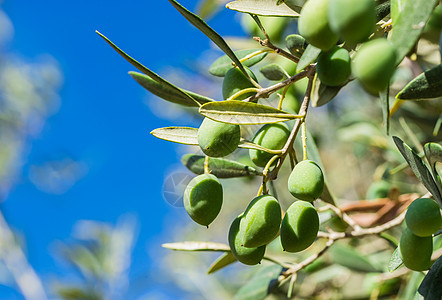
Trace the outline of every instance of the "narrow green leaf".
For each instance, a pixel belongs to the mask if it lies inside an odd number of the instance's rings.
[[[276,265],[270,265],[261,267],[247,283],[239,289],[235,295],[234,300],[257,300],[264,299],[274,288],[278,286],[279,283],[277,279],[283,271],[283,267]]]
[[[277,64],[268,64],[270,65],[263,66],[260,70],[261,73],[269,80],[276,81],[280,81],[288,78],[289,76],[285,70],[280,66]]]
[[[437,98],[442,96],[442,64],[431,69],[426,71],[415,78],[411,81],[397,94],[396,98],[402,100],[413,100],[430,99]]]
[[[189,127],[165,127],[163,128],[159,128],[152,131],[151,134],[156,137],[165,140],[177,143],[191,145],[198,145],[197,135],[198,133],[198,129]]]
[[[226,252],[230,252],[230,247],[227,245],[222,243],[210,242],[188,241],[184,241],[186,242],[168,243],[162,244],[162,247],[173,250],[180,251],[205,251]]]
[[[203,115],[216,121],[233,124],[259,124],[274,123],[299,118],[298,116],[285,112],[269,106],[250,102],[245,102],[233,100],[228,101],[214,102],[207,103],[200,107],[200,113]]]
[[[438,188],[441,195],[442,195],[442,186],[441,179],[437,171],[437,169],[436,165],[438,162],[442,162],[442,145],[435,143],[426,143],[424,146],[424,152],[427,159],[429,163],[433,176],[435,182]]]
[[[168,0],[188,21],[202,32],[214,42],[222,51],[228,55],[231,59],[240,69],[247,78],[250,78],[249,74],[246,71],[244,67],[222,37],[198,16],[188,10],[176,1],[174,0]]]
[[[329,251],[334,262],[340,265],[344,266],[348,268],[356,271],[367,272],[383,272],[375,266],[364,256],[355,251],[354,249],[346,246],[334,245]]]
[[[275,0],[238,0],[227,3],[226,7],[229,9],[245,13],[249,13],[254,15],[267,16],[279,16],[294,17],[298,17],[300,9],[296,11],[289,7],[286,3],[282,3],[278,5]]]
[[[409,51],[413,48],[424,28],[438,0],[392,0],[391,6],[392,12],[393,27],[390,39],[396,51],[397,55],[396,65],[400,63]]]
[[[391,4],[390,1],[388,1],[381,4],[377,5],[375,9],[376,13],[376,18],[377,22],[381,20],[385,17],[390,14],[390,8]]]
[[[389,88],[388,86],[386,90],[379,93],[381,104],[383,116],[383,122],[386,130],[386,134],[389,135],[390,119],[390,113],[389,94]]]
[[[184,96],[184,95],[168,85],[164,85],[154,80],[146,75],[136,72],[130,71],[129,74],[142,86],[146,89],[153,94],[170,102],[188,106],[198,106],[196,102],[197,102],[201,105],[205,103],[214,101],[214,100],[204,96],[183,89],[183,91],[194,99],[195,101],[190,100],[189,98]]]
[[[220,57],[213,63],[209,69],[209,73],[215,76],[222,77],[233,67],[232,61],[230,57],[226,55]],[[252,57],[252,58],[246,60],[242,63],[244,67],[245,66],[249,67],[259,62],[266,57],[268,53],[264,52]],[[239,50],[234,52],[235,54],[240,60],[249,55],[262,49],[247,49],[245,50]]]
[[[419,293],[427,300],[438,300],[442,299],[442,257],[439,257],[436,261],[431,267],[427,274],[423,280],[418,290]]]
[[[118,47],[104,35],[97,31],[95,32],[100,35],[111,47],[125,59],[135,67],[143,73],[151,78],[159,84],[166,86],[170,90],[175,90],[176,93],[181,95],[182,97],[187,99],[187,102],[193,102],[198,105],[196,101],[190,96],[185,92],[164,79],[134,59],[123,51]]]
[[[209,274],[211,274],[233,263],[237,261],[236,259],[231,252],[227,252],[225,253],[224,253],[218,258],[214,261],[207,272]]]
[[[317,48],[310,44],[306,47],[306,48],[300,59],[300,60],[297,65],[296,71],[298,72],[302,70],[315,61],[318,57],[321,52],[321,49]]]
[[[433,178],[428,169],[424,164],[420,157],[406,144],[399,138],[393,135],[393,139],[400,152],[407,162],[415,175],[419,180],[435,198],[442,208],[442,200],[441,195],[437,186]]]
[[[249,176],[258,175],[262,175],[262,173],[258,171],[254,168],[235,161],[230,160],[221,158],[212,158],[212,156],[209,160],[209,169],[213,175],[219,178],[228,178]],[[204,166],[205,156],[203,155],[186,154],[181,158],[181,162],[192,172],[196,174],[204,174]]]
[[[285,40],[286,46],[292,54],[296,56],[297,57],[301,57],[305,50],[308,45],[307,41],[301,35],[297,34],[292,34],[287,36]]]
[[[318,107],[326,104],[332,100],[347,83],[344,84],[340,86],[328,86],[320,82],[320,81],[317,77],[315,80],[311,101],[313,107]]]
[[[388,269],[388,270],[391,274],[393,272],[403,265],[403,262],[400,253],[399,248],[396,248],[394,252],[393,252],[389,262]]]

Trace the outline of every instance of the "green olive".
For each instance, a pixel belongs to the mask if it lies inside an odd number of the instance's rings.
[[[367,190],[366,195],[366,199],[375,199],[384,198],[388,197],[390,190],[393,186],[388,182],[384,180],[378,180],[380,181],[375,181],[371,183]]]
[[[379,38],[377,39],[371,40],[365,43],[357,50],[352,63],[352,69],[355,76],[369,92],[377,93],[386,89],[389,85],[390,79],[394,72],[396,67],[396,53],[394,48],[386,38]]]
[[[301,200],[312,201],[320,197],[322,193],[324,186],[324,179],[322,171],[320,167],[314,162],[310,160],[305,160],[300,162],[295,166],[290,175],[288,181],[288,188],[291,194],[295,197]]]
[[[228,99],[236,93],[242,90],[249,88],[256,88],[249,79],[249,78],[245,76],[243,72],[238,68],[232,68],[225,74],[222,87],[223,95],[224,99]],[[236,100],[242,100],[254,95],[256,92],[251,92],[240,95],[234,99]],[[251,70],[245,67],[246,70],[253,80],[257,81],[256,77]]]
[[[376,19],[375,4],[374,0],[330,0],[328,14],[329,23],[332,31],[342,38],[342,39],[351,43],[357,43],[365,40],[374,31]]]
[[[265,252],[266,246],[262,246],[254,248],[249,248],[244,246],[243,242],[243,238],[240,229],[240,225],[242,214],[233,221],[230,227],[228,237],[229,244],[231,252],[236,259],[242,263],[248,265],[255,265],[261,262]]]
[[[240,140],[240,126],[236,125],[218,122],[212,120],[208,118],[205,118],[199,128],[197,137],[199,146],[204,153],[209,156],[214,157],[220,157],[225,156],[231,153],[238,147]]]
[[[319,216],[316,210],[311,203],[304,201],[296,201],[288,208],[281,225],[280,237],[282,246],[285,251],[292,252],[298,252],[306,249],[314,242],[317,236],[319,228]]]
[[[272,150],[279,150],[283,148],[288,139],[290,135],[290,131],[286,125],[279,123],[274,124],[267,124],[260,128],[253,139],[252,142],[265,148]],[[261,150],[250,149],[249,154],[250,158],[254,164],[261,167],[266,167],[267,162],[275,155]]]
[[[442,219],[439,206],[436,202],[429,198],[420,198],[413,201],[409,206],[406,213],[405,217],[405,221],[410,231],[414,234],[421,237],[430,236],[435,233],[441,228],[442,224]]]
[[[341,85],[346,82],[346,81],[351,74],[351,59],[349,54],[346,49],[335,46],[331,49],[329,51],[323,52],[319,55],[317,65],[317,72],[318,76],[322,83],[329,86],[337,86]]]
[[[408,268],[415,271],[421,271],[428,270],[431,265],[431,257],[433,249],[432,236],[425,237],[421,237],[414,235],[407,227],[403,232],[400,240],[399,247],[400,252],[404,265]]]
[[[331,31],[328,20],[328,12],[329,0],[310,0],[305,3],[302,9],[299,17],[298,24],[299,33],[306,39],[308,43],[318,48],[326,51],[333,47],[338,40],[338,36]]]
[[[208,226],[217,216],[220,212],[223,200],[223,188],[217,177],[211,174],[201,174],[192,179],[186,187],[184,195],[184,206],[190,217],[196,222],[204,226]]]
[[[244,213],[240,225],[240,229],[243,239],[243,246],[252,248],[265,245],[272,241],[278,233],[281,222],[281,209],[277,199],[269,195],[263,195],[255,198],[251,201]]]

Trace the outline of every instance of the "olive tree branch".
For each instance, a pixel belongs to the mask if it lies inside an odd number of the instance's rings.
[[[321,211],[330,210],[331,210],[340,218],[355,230],[359,230],[362,229],[351,217],[340,209],[340,208],[328,203],[327,202],[325,206],[320,208]]]
[[[284,50],[272,44],[268,37],[264,40],[258,37],[253,37],[261,46],[266,47],[272,49],[275,53],[280,55],[284,57],[297,63],[299,62],[299,58]]]

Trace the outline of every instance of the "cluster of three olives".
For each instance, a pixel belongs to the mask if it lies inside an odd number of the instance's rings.
[[[436,202],[429,198],[420,198],[413,201],[409,206],[406,213],[405,218],[406,227],[402,234],[399,245],[400,252],[404,265],[411,270],[419,271],[428,270],[431,265],[431,257],[433,250],[433,246],[432,235],[438,231],[442,225],[442,219],[439,206]]]

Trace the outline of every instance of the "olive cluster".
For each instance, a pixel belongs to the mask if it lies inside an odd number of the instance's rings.
[[[255,197],[249,204],[245,211],[234,220],[230,227],[228,238],[232,253],[237,260],[248,265],[258,264],[263,258],[267,244],[277,237],[279,231],[282,246],[285,251],[292,252],[302,251],[311,245],[316,238],[319,228],[319,216],[315,208],[310,202],[321,196],[324,185],[324,178],[320,167],[314,162],[310,160],[304,160],[295,165],[288,181],[288,189],[293,196],[299,199],[288,208],[283,219],[279,202],[275,197],[266,194]],[[191,218],[200,225],[209,226],[220,212],[223,200],[223,191],[222,186],[217,177],[211,174],[202,174],[194,178],[188,185],[184,194],[184,206]],[[209,157],[219,157],[228,155],[237,148],[240,140],[240,126],[218,122],[205,118],[198,131],[198,142],[202,151]],[[290,131],[286,124],[277,123],[263,125],[256,133],[252,141],[257,145],[272,150],[281,150],[289,139]],[[256,166],[265,167],[270,161],[274,155],[263,150],[249,149],[249,157]],[[233,78],[226,75],[223,91],[226,98],[236,92],[226,88],[226,86],[234,87],[228,82]],[[246,77],[236,71],[231,73],[236,82],[245,82]]]
[[[375,29],[376,16],[375,9],[375,2],[371,0],[309,0],[302,9],[298,24],[300,33],[309,44],[322,50],[317,61],[317,74],[322,83],[329,86],[339,86],[344,84],[353,73],[367,91],[377,93],[386,89],[396,67],[396,54],[394,48],[387,39],[383,38],[368,39]],[[351,58],[349,51],[357,49]]]
[[[428,270],[431,265],[431,257],[433,250],[433,244],[432,235],[438,231],[442,226],[442,219],[439,207],[437,203],[431,199],[427,198],[420,198],[413,201],[408,208],[405,217],[406,227],[402,234],[399,245],[400,252],[404,265],[410,269],[417,271],[421,271]]]

